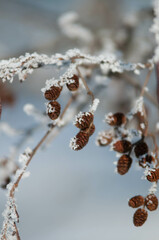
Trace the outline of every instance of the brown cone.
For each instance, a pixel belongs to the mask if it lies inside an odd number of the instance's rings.
[[[134,214],[133,218],[133,222],[136,227],[142,226],[145,222],[147,220],[148,214],[148,213],[145,209],[139,208]]]
[[[128,203],[130,207],[135,208],[137,208],[143,205],[144,205],[145,200],[144,199],[141,195],[137,195],[137,196],[132,197],[129,201]]]
[[[126,118],[124,114],[119,112],[116,113],[111,116],[111,115],[106,118],[107,123],[111,126],[120,126],[126,123]]]
[[[71,91],[76,91],[78,89],[79,85],[79,77],[78,76],[74,74],[72,78],[68,78],[75,81],[72,83],[68,83],[66,84],[67,88]]]
[[[135,146],[134,151],[137,158],[143,155],[148,153],[148,147],[146,143],[144,142],[140,142]]]
[[[151,155],[145,155],[147,156],[139,160],[139,164],[142,168],[146,168],[146,166],[151,166],[148,164],[150,164],[155,161],[154,157]]]
[[[60,104],[56,101],[51,101],[53,102],[49,102],[48,106],[50,106],[48,107],[52,109],[52,113],[51,111],[49,112],[48,110],[48,116],[53,120],[57,119],[58,118],[60,114],[61,108]]]
[[[145,199],[145,204],[148,210],[153,211],[157,209],[158,207],[158,198],[153,194],[149,194]]]
[[[45,91],[45,95],[44,93],[46,99],[49,100],[56,100],[60,95],[62,88],[63,87],[58,86],[60,87],[54,86],[53,85],[50,89]]]
[[[113,144],[113,148],[115,152],[116,151],[120,153],[125,153],[131,150],[131,142],[130,142],[126,140],[120,140],[116,142]]]
[[[121,175],[123,175],[127,173],[132,163],[132,161],[131,157],[130,157],[127,155],[122,155],[119,159],[117,165],[117,172]]]
[[[84,130],[90,127],[90,125],[93,121],[94,117],[92,113],[90,112],[84,112],[81,116],[77,117],[75,125],[76,127],[82,129],[80,130]]]
[[[76,135],[76,142],[77,148],[74,150],[80,150],[87,144],[89,139],[89,135],[88,134],[81,131]]]
[[[159,177],[159,168],[157,169],[151,170],[147,176],[147,180],[151,182],[155,182],[158,181]]]

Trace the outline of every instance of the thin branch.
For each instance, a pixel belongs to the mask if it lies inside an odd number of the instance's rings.
[[[136,81],[131,77],[129,75],[125,74],[122,76],[124,76],[124,80],[127,81],[127,82],[138,90],[140,91],[142,90],[142,86]],[[158,108],[158,103],[156,99],[151,95],[147,92],[144,92],[145,97],[156,107]]]
[[[80,71],[78,65],[76,68],[79,76],[81,79],[87,92],[87,94],[91,96],[92,98],[92,103],[94,99],[94,94],[93,93],[89,88],[85,80]]]
[[[15,190],[18,186],[20,181],[21,180],[24,173],[32,159],[38,150],[41,146],[52,131],[56,126],[56,124],[52,125],[50,128],[41,139],[35,147],[30,155],[30,156],[26,163],[24,171],[19,175],[17,179],[14,183],[13,186],[10,191],[9,196],[10,198],[14,199],[15,191]],[[61,115],[59,119],[60,120],[62,119],[65,113],[73,101],[74,100],[74,96],[72,96],[69,100]],[[9,223],[6,223],[3,235],[2,235],[1,239],[6,239],[7,224]],[[14,225],[16,232],[17,240],[20,240],[20,238],[18,230],[16,226],[16,223],[14,223]],[[18,213],[17,214],[18,216]]]
[[[150,75],[151,77],[152,70],[149,70],[146,77],[144,84],[141,91],[140,96],[144,96],[145,91],[145,87],[146,87],[150,79]]]

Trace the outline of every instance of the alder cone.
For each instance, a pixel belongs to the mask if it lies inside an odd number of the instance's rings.
[[[113,144],[113,150],[118,152],[121,153],[125,153],[131,150],[131,146],[133,146],[130,144],[132,143],[126,140],[120,140],[116,142]]]
[[[52,86],[49,90],[46,90],[44,95],[47,100],[55,100],[59,97],[62,90],[62,87],[58,86],[60,87],[56,86]]]
[[[50,118],[50,119],[54,120],[58,118],[60,114],[61,108],[60,104],[56,101],[51,101],[53,102],[49,102],[48,107],[48,115]]]
[[[148,153],[148,145],[144,142],[140,142],[135,146],[134,151],[137,158],[143,155]]]
[[[93,121],[94,117],[92,113],[90,112],[84,112],[81,116],[77,117],[77,119],[75,125],[76,127],[82,129],[80,130],[84,130],[90,127],[90,125]]]
[[[159,177],[159,168],[157,169],[151,170],[147,176],[147,180],[151,182],[155,182],[158,181]]]
[[[78,89],[79,85],[79,77],[78,76],[74,74],[72,78],[68,78],[75,81],[72,83],[68,83],[66,84],[67,88],[71,91],[76,91]]]
[[[150,164],[155,161],[155,158],[151,155],[146,155],[145,160],[146,158],[146,162],[150,163]]]
[[[144,205],[145,200],[144,200],[143,196],[139,195],[133,197],[129,200],[128,205],[133,208],[137,208],[143,205]]]
[[[80,150],[84,147],[86,147],[84,146],[88,143],[89,137],[88,133],[87,133],[80,131],[76,136],[76,142],[77,148],[74,150]]]
[[[139,160],[139,165],[143,168],[145,168],[146,166],[150,166],[149,165],[150,164],[155,161],[154,157],[151,155],[145,155],[147,156]],[[148,165],[147,162],[148,163],[149,163]]]
[[[133,220],[133,222],[136,227],[142,226],[146,221],[148,216],[148,212],[144,209],[140,208],[134,213]]]
[[[158,198],[153,194],[149,194],[145,199],[145,204],[148,210],[153,211],[157,209],[158,207]]]
[[[120,126],[126,123],[126,118],[124,114],[119,112],[116,113],[109,117],[108,115],[108,119],[107,123],[112,126]]]
[[[132,162],[132,158],[130,156],[126,155],[122,155],[119,159],[117,165],[117,172],[121,175],[122,175],[126,174],[131,166]]]

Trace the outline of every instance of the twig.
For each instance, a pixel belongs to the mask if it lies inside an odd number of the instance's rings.
[[[80,71],[78,65],[76,68],[80,78],[81,78],[82,81],[87,92],[87,94],[91,96],[92,98],[92,103],[94,99],[94,94],[93,93],[89,88],[85,80]]]
[[[44,142],[48,136],[56,126],[56,123],[54,126],[53,124],[50,128],[41,139],[37,145],[35,147],[30,155],[30,156],[26,163],[24,171],[22,172],[14,183],[13,186],[10,191],[9,196],[10,198],[14,199],[15,191],[15,190],[18,186],[20,181],[21,180],[24,173],[32,159],[38,150]],[[62,119],[65,113],[73,101],[74,100],[74,96],[72,96],[69,100],[64,109],[61,115],[60,120]],[[3,235],[2,235],[1,239],[6,239],[7,224],[6,224]],[[18,230],[16,226],[16,223],[14,223],[15,228],[17,237],[17,240],[20,240],[20,238]]]
[[[122,76],[124,76],[124,80],[128,82],[129,84],[133,86],[140,91],[142,90],[142,86],[136,81],[131,77],[129,75],[125,74]],[[147,92],[144,92],[145,97],[155,106],[158,108],[158,104],[156,99],[151,95]]]
[[[144,84],[141,91],[140,96],[143,96],[145,92],[145,88],[147,85],[150,79],[150,78],[152,71],[153,70],[149,70],[146,77]]]

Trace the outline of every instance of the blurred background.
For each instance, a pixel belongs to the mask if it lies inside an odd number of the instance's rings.
[[[101,103],[95,117],[96,131],[89,143],[82,151],[74,152],[69,148],[70,138],[77,134],[72,122],[66,126],[49,146],[40,150],[29,165],[30,177],[21,181],[19,190],[16,194],[20,221],[19,225],[21,239],[26,240],[90,240],[121,240],[133,240],[134,238],[148,240],[153,236],[153,240],[157,240],[159,233],[158,227],[159,219],[159,211],[149,214],[148,220],[142,228],[133,227],[132,218],[134,211],[127,206],[127,199],[137,194],[146,195],[150,184],[141,179],[143,173],[137,166],[135,162],[129,172],[124,176],[117,175],[114,171],[116,166],[112,163],[117,160],[114,153],[109,151],[109,147],[101,148],[96,146],[95,142],[98,131],[106,129],[106,125],[103,121],[105,113],[121,110],[125,112],[129,110],[133,99],[140,93],[130,85],[126,84],[122,76],[112,76],[110,84],[110,76],[107,76],[106,83],[102,83],[102,91],[96,91]],[[143,62],[152,57],[155,45],[154,36],[149,30],[152,24],[153,16],[152,2],[148,0],[64,0],[0,0],[0,59],[6,59],[23,55],[27,52],[37,52],[51,55],[57,52],[63,53],[71,48],[79,48],[86,53],[107,55],[109,53],[114,54],[125,61],[138,62]],[[1,120],[0,134],[1,158],[12,156],[12,146],[20,145],[24,134],[13,133],[10,137],[4,129],[4,122],[20,132],[30,128],[36,128],[37,124],[32,117],[25,114],[23,108],[25,104],[32,103],[41,112],[45,112],[45,100],[40,89],[45,86],[45,80],[58,74],[54,68],[42,68],[33,73],[24,83],[19,83],[17,79],[11,84],[0,85],[0,93],[2,100],[3,110]],[[83,36],[69,37],[59,23],[60,16],[69,11],[75,11],[78,15],[77,21],[91,36],[91,42]],[[41,126],[19,149],[20,154],[28,145],[32,149],[47,130],[47,126]],[[0,213],[2,213],[6,202],[5,189],[0,189]],[[155,85],[153,72],[150,93],[155,96]],[[157,110],[147,103],[149,113],[152,114]],[[142,83],[145,77],[144,73],[139,77],[134,77]],[[60,102],[63,106],[65,102],[65,95],[60,97]],[[90,88],[97,89],[90,79]],[[84,109],[88,109],[90,103],[86,101]],[[152,126],[158,116],[152,118]],[[0,225],[2,225],[3,218],[0,214]],[[93,78],[97,74],[95,71]],[[18,155],[14,158],[18,160]]]

